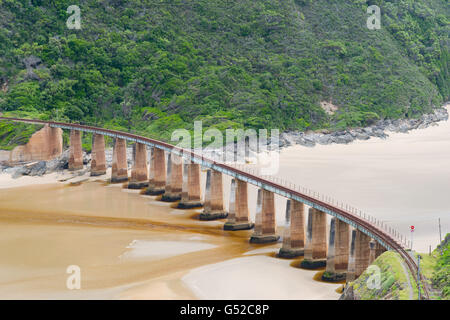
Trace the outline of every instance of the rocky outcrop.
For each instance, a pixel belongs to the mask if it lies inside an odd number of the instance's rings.
[[[62,129],[58,128],[53,128],[46,125],[40,130],[34,133],[26,145],[16,147],[11,151],[9,161],[11,163],[35,161],[43,161],[52,159],[61,155],[63,147],[62,133]]]
[[[373,137],[385,139],[389,136],[387,132],[399,132],[406,133],[411,130],[418,129],[422,129],[436,125],[437,122],[448,120],[449,116],[445,104],[443,108],[435,109],[433,113],[423,115],[418,119],[381,120],[372,126],[361,128],[356,128],[333,132],[326,130],[301,132],[299,131],[292,131],[281,133],[277,141],[272,141],[270,136],[267,140],[267,150],[274,151],[279,151],[280,149],[295,145],[300,145],[308,147],[313,147],[317,145],[342,144],[348,144],[356,140],[368,140]],[[223,148],[218,148],[210,151],[204,156],[221,161],[224,159],[235,159],[236,149],[236,143],[229,143]],[[249,145],[249,154],[247,158],[255,158],[257,149],[256,145]]]
[[[63,152],[57,157],[50,160],[44,161],[34,161],[23,164],[6,163],[0,164],[0,174],[3,173],[10,174],[14,178],[18,178],[22,176],[41,176],[45,174],[49,174],[55,172],[59,172],[63,170],[68,169],[70,153],[69,148]],[[91,162],[91,155],[83,152],[83,164],[86,165]]]
[[[44,66],[41,59],[35,56],[31,55],[23,59],[22,61],[26,68],[26,74],[24,78],[24,81],[31,80],[41,81],[42,80],[39,76],[35,71],[37,69],[42,69],[45,67]]]
[[[421,117],[417,119],[380,120],[375,124],[371,126],[363,128],[357,128],[334,132],[320,131],[322,132],[302,132],[294,131],[281,134],[279,144],[280,148],[286,147],[292,145],[298,144],[309,147],[313,147],[317,144],[322,145],[326,145],[334,143],[339,144],[348,144],[355,140],[367,140],[372,137],[387,138],[388,136],[387,132],[399,132],[406,133],[411,130],[418,129],[423,129],[433,125],[437,122],[441,121],[448,120],[448,111],[444,108],[440,108],[429,114],[425,114]]]
[[[0,162],[0,174],[3,173],[9,174],[15,178],[25,175],[34,176],[42,176],[42,175],[61,171],[68,168],[70,150],[67,149],[55,158],[45,161],[30,161],[26,164],[22,163],[18,163]],[[106,149],[105,151],[107,167],[112,167],[112,149]],[[91,155],[83,151],[83,165],[89,165],[91,161]],[[127,147],[127,151],[128,165],[129,169],[132,165],[132,149]]]

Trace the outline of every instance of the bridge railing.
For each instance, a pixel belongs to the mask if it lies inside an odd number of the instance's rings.
[[[404,248],[410,248],[410,241],[396,229],[388,224],[387,222],[377,218],[347,203],[334,199],[334,198],[318,192],[303,186],[298,185],[288,180],[273,176],[261,174],[260,167],[252,168],[245,164],[234,162],[235,163],[228,164],[237,169],[252,175],[261,177],[271,182],[292,190],[298,192],[325,203],[338,208],[360,218],[369,224],[392,237],[396,243]]]

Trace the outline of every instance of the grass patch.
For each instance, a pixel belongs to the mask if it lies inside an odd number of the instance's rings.
[[[0,149],[5,150],[12,150],[17,146],[26,144],[33,133],[43,127],[38,125],[33,125],[21,123],[15,123],[8,121],[0,121]]]
[[[401,258],[398,253],[389,251],[387,251],[378,257],[378,258],[372,263],[380,269],[380,287],[369,288],[368,284],[375,275],[373,270],[367,269],[357,280],[352,283],[355,294],[362,300],[378,300],[383,299],[406,300],[410,298],[410,289],[408,285],[407,277],[409,276],[411,283],[414,289],[415,282],[410,274],[405,274],[404,270],[401,263]],[[417,296],[416,291],[412,295]]]

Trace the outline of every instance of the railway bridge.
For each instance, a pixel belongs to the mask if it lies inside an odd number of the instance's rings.
[[[309,268],[325,267],[327,280],[343,280],[352,281],[360,275],[376,257],[386,250],[393,250],[400,254],[417,281],[425,282],[417,271],[418,267],[407,248],[407,240],[395,230],[384,223],[352,207],[325,196],[274,177],[262,176],[255,170],[251,170],[242,165],[225,163],[212,160],[188,150],[157,140],[125,132],[78,124],[28,119],[0,117],[0,121],[9,121],[43,125],[47,132],[45,146],[57,146],[61,149],[62,141],[55,141],[54,130],[70,130],[70,147],[69,170],[79,170],[83,168],[81,132],[92,133],[92,147],[91,176],[106,174],[105,145],[104,136],[112,137],[114,141],[111,182],[128,182],[128,188],[141,189],[145,188],[147,194],[154,195],[162,194],[161,200],[170,202],[179,201],[178,208],[204,207],[200,220],[227,219],[223,229],[229,231],[254,229],[249,241],[255,243],[277,242],[280,238],[276,231],[274,196],[276,194],[288,199],[286,207],[286,225],[279,256],[288,258],[303,256],[302,267]],[[258,188],[257,207],[254,223],[250,220],[247,188],[250,183]],[[222,177],[224,174],[232,177],[228,212],[225,212]],[[133,143],[133,165],[129,175],[126,150],[127,141]],[[204,203],[200,184],[200,174],[201,168],[207,169],[207,177]],[[327,214],[332,217],[327,238]],[[151,150],[150,166],[148,166],[147,147]],[[424,296],[428,297],[426,286],[422,285]]]

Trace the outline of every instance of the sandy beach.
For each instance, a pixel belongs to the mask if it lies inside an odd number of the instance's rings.
[[[280,299],[311,300],[336,299],[338,285],[326,285],[313,279],[317,271],[310,271],[300,270],[291,266],[292,261],[279,259],[270,255],[257,254],[246,257],[228,260],[223,262],[205,266],[193,270],[183,277],[183,281],[192,289],[196,296],[202,299],[240,299],[244,300],[253,299]],[[274,247],[272,252],[278,251]]]
[[[41,185],[46,184],[57,183],[61,179],[68,178],[69,176],[68,174],[64,175],[57,173],[53,173],[45,175],[41,177],[37,176],[23,176],[17,179],[12,178],[10,174],[2,173],[0,176],[0,189],[13,188],[28,186],[33,185]]]

